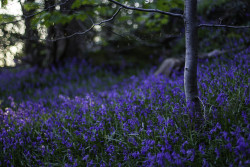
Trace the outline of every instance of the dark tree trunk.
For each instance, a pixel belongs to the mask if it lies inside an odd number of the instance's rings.
[[[47,35],[46,40],[47,38],[46,45],[46,54],[45,58],[42,63],[43,67],[47,67],[52,64],[54,64],[54,57],[56,54],[56,42],[53,42],[51,41],[55,35],[55,26],[50,26],[47,30]],[[48,11],[52,13],[55,9],[55,7],[51,7],[55,5],[55,0],[45,0],[45,9],[49,8]]]
[[[184,18],[185,26],[186,51],[185,59],[184,76],[184,85],[186,100],[187,104],[190,104],[191,110],[195,115],[195,119],[196,119],[198,124],[200,124],[201,118],[202,120],[201,108],[198,96],[197,75],[198,49],[198,37],[197,16],[197,0],[185,0]]]
[[[56,60],[59,61],[63,60],[70,57],[83,57],[85,45],[86,35],[82,36],[81,35],[77,35],[70,38],[62,39],[64,40],[59,40],[57,44],[57,49]],[[58,37],[63,36],[67,36],[73,34],[77,32],[85,31],[87,29],[84,25],[82,21],[74,19],[69,23],[64,25],[58,25],[56,29]],[[72,10],[71,7],[75,0],[69,0],[68,2],[60,6],[60,10],[62,14],[70,15],[77,11],[78,10],[84,10],[84,8],[82,9],[76,9]]]
[[[71,22],[63,25],[59,24],[52,26],[47,29],[47,37],[48,41],[46,43],[46,58],[43,64],[44,68],[52,65],[56,66],[60,63],[62,63],[65,59],[75,57],[83,57],[83,56],[85,49],[85,42],[84,36],[78,35],[68,38],[66,37],[77,32],[86,30],[87,29],[83,24],[81,21],[73,19]],[[65,0],[62,0],[64,1],[60,1],[63,3],[60,7],[60,12],[65,15],[70,15],[80,9],[77,9],[72,10],[71,7],[75,0],[70,0],[65,3],[64,4]],[[55,0],[46,0],[45,3],[45,8],[48,8],[49,6],[53,6],[55,4]],[[49,12],[53,12],[56,8],[54,7],[49,9]],[[53,42],[49,40],[57,39],[58,38],[64,38]]]
[[[65,59],[75,57],[83,57],[85,45],[85,36],[78,35],[68,38],[66,37],[77,32],[83,31],[87,29],[83,24],[81,21],[73,19],[71,22],[63,25],[62,24],[58,24],[54,26],[49,27],[47,31],[48,33],[47,37],[48,41],[46,42],[47,49],[46,54],[46,58],[44,62],[44,66],[57,65],[65,60]],[[65,15],[71,15],[72,13],[80,9],[76,9],[72,10],[71,6],[74,2],[74,0],[70,0],[60,6],[60,12]],[[55,0],[46,0],[45,3],[45,8],[49,8],[47,7],[52,6],[55,4]],[[57,39],[58,38],[64,38],[53,42],[49,41],[49,40],[53,39]],[[50,8],[50,12],[54,12],[55,8]],[[63,3],[65,0],[61,2]]]
[[[23,6],[22,7],[22,11],[25,19],[25,23],[24,48],[24,55],[23,61],[27,63],[32,65],[36,65],[40,64],[41,60],[41,54],[40,50],[41,48],[41,43],[38,42],[39,36],[37,29],[32,27],[31,20],[32,22],[32,17],[26,17],[24,16],[29,16],[33,14],[37,11],[35,10],[28,10],[30,11],[25,10]],[[35,0],[26,0],[25,3],[31,3],[35,2]]]

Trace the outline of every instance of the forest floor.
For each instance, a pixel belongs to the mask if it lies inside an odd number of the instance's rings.
[[[130,73],[124,73],[117,75],[99,68],[90,67],[84,62],[73,61],[62,68],[44,71],[34,68],[22,70],[5,70],[0,73],[0,149],[0,166],[145,166],[250,166],[250,160],[250,70],[250,47],[239,53],[228,54],[212,60],[205,59],[199,62],[198,73],[199,97],[201,101],[204,121],[201,129],[196,129],[192,113],[186,105],[183,87],[183,75],[174,73],[171,79],[164,76],[154,76],[153,71]]]

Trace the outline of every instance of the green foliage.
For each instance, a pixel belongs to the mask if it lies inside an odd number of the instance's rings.
[[[203,0],[199,3],[198,4],[198,12],[202,14],[206,14],[211,11],[211,8],[212,10],[215,6],[219,6],[228,1],[231,1],[229,0],[215,0],[217,1],[213,0]]]
[[[63,24],[63,25],[68,23],[74,18],[78,20],[85,21],[85,20],[87,17],[86,12],[82,11],[80,11],[76,13],[71,15],[63,14],[59,11],[54,11],[52,12],[44,12],[39,15],[36,16],[32,21],[32,25],[35,26],[39,25],[40,24],[45,25],[47,27],[54,26],[52,25],[59,24]]]
[[[86,12],[82,11],[80,11],[72,16],[74,17],[74,18],[78,20],[85,21],[87,18]]]
[[[136,18],[135,20],[140,23],[140,22],[144,22],[145,20],[149,19],[150,15],[149,14],[147,15],[143,14],[145,15],[141,15],[137,17]]]
[[[0,14],[0,23],[6,22],[10,22],[15,20],[15,17],[11,15],[4,14]]]
[[[0,7],[4,7],[8,4],[8,0],[1,0],[1,6]]]
[[[36,10],[34,9],[39,9],[40,5],[39,3],[31,2],[25,2],[24,7],[25,10],[27,11]]]
[[[240,40],[242,38],[242,34],[237,33],[233,32],[229,32],[227,35],[227,36],[229,39],[233,39]]]
[[[156,1],[156,8],[164,11],[168,11],[173,8],[178,8],[183,9],[184,7],[184,1],[182,0],[166,0],[168,1],[164,0],[160,0]]]
[[[73,9],[78,8],[83,5],[92,5],[97,3],[97,1],[100,3],[100,0],[79,0],[75,0],[71,7]]]
[[[70,15],[66,15],[61,13],[58,11],[54,11],[51,13],[47,13],[44,20],[44,25],[46,26],[50,26],[54,24],[64,24],[68,23],[72,20],[74,16]]]
[[[184,4],[183,0],[166,0],[168,1],[162,0],[158,0],[158,1],[151,3],[145,4],[144,2],[143,7],[144,8],[148,8],[157,9],[165,11],[169,11],[168,12],[175,8],[182,9],[184,8]],[[164,16],[160,14],[153,14],[153,16],[151,15],[144,18],[145,24],[151,31],[160,31],[162,28],[162,26],[167,24],[169,20],[169,16]],[[142,15],[141,19],[139,15],[139,20],[143,20],[143,16]],[[144,15],[146,14],[141,14]]]

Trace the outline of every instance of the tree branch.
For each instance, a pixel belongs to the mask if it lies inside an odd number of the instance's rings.
[[[65,36],[50,40],[44,40],[46,41],[55,42],[59,40],[64,40],[62,39],[70,38],[77,35],[82,35],[92,30],[95,26],[105,24],[103,23],[109,22],[115,19],[115,18],[121,10],[123,7],[120,7],[114,14],[112,17],[106,20],[102,20],[101,22],[97,23],[93,23],[91,27],[86,30],[82,32],[77,32],[72,34],[68,36]]]
[[[226,28],[241,29],[250,28],[250,26],[238,26],[224,25],[210,24],[202,24],[198,25],[198,28],[205,27],[213,27],[211,28],[222,27]]]
[[[169,12],[162,11],[157,9],[147,9],[132,7],[127,6],[120,3],[116,1],[112,0],[107,0],[113,3],[126,9],[134,10],[139,11],[148,12],[155,13],[159,13],[165,15],[172,16],[176,17],[183,18],[183,16],[184,15],[180,14]]]

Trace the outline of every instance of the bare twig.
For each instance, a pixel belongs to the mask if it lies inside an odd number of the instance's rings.
[[[184,15],[170,12],[167,12],[156,9],[146,9],[142,8],[130,7],[125,5],[113,0],[107,0],[113,3],[126,9],[134,10],[139,11],[149,12],[154,13],[159,13],[165,15],[172,16],[176,17],[183,18],[183,16]]]
[[[46,41],[55,42],[59,40],[64,40],[62,39],[70,38],[77,35],[82,35],[92,30],[95,26],[105,24],[103,23],[109,22],[115,19],[115,18],[123,7],[120,7],[115,13],[112,17],[106,20],[102,20],[101,22],[97,23],[93,23],[91,27],[84,31],[74,33],[70,35],[61,37],[54,39],[50,40],[46,40]]]
[[[218,27],[230,28],[237,29],[241,29],[250,28],[250,26],[235,26],[227,25],[223,25],[217,24],[219,25],[215,24],[202,24],[198,25],[198,28],[203,27],[213,27],[211,28],[215,27],[213,28]]]

